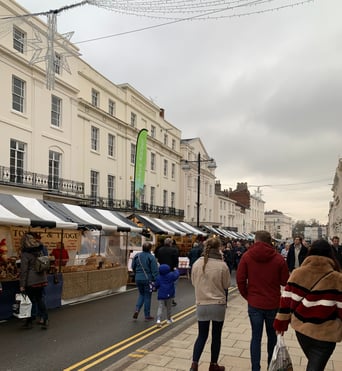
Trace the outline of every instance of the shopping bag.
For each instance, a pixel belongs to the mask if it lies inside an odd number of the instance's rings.
[[[155,285],[156,284],[152,281],[149,281],[149,290],[152,294],[152,292],[156,292],[157,291]]]
[[[31,314],[32,304],[28,296],[22,293],[17,293],[15,298],[15,302],[13,305],[13,315],[18,318],[27,318],[31,317]]]
[[[293,371],[293,368],[291,359],[285,343],[283,335],[278,334],[280,335],[277,335],[277,342],[274,349],[271,361],[269,366],[268,371]]]

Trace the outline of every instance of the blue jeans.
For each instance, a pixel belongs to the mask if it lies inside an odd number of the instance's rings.
[[[273,327],[273,323],[278,309],[271,310],[259,309],[248,305],[248,313],[251,325],[252,331],[252,336],[250,346],[250,350],[252,367],[252,371],[260,371],[261,367],[260,365],[261,353],[261,344],[264,322],[266,327],[267,339],[268,365],[270,363],[275,345],[276,345],[277,339],[276,333]]]
[[[139,293],[139,294],[136,305],[136,310],[139,312],[142,307],[143,305],[144,307],[144,312],[145,318],[150,316],[151,298],[152,294],[150,291],[149,285],[149,281],[147,280],[136,280],[136,285],[138,289]]]
[[[336,346],[335,342],[320,341],[304,335],[296,331],[296,336],[299,343],[308,360],[306,371],[319,371],[324,370],[327,363]]]

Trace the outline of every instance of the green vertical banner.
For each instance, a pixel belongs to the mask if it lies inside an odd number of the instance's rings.
[[[147,136],[148,132],[147,129],[141,129],[138,135],[136,146],[135,166],[134,183],[134,209],[141,209],[141,197],[143,193],[144,189],[144,183],[146,166],[147,150]]]

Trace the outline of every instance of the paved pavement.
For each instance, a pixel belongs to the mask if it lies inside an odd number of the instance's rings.
[[[152,342],[142,349],[138,349],[117,363],[106,369],[106,371],[127,370],[135,371],[140,370],[152,371],[161,370],[165,371],[178,370],[190,370],[193,346],[197,335],[197,322],[192,318],[182,327],[181,331],[176,327],[160,338],[156,342]],[[230,297],[225,322],[222,335],[222,343],[220,355],[219,364],[225,366],[227,371],[243,371],[250,370],[250,365],[249,344],[251,331],[247,311],[247,305],[245,300],[241,297],[235,288]],[[285,342],[288,347],[290,355],[292,359],[294,371],[305,371],[306,367],[306,359],[298,344],[293,330],[291,326],[285,334]],[[336,348],[326,368],[326,371],[334,370],[338,371],[342,370],[342,343],[338,343]],[[210,338],[209,338],[201,358],[199,366],[200,371],[208,370],[210,359]],[[266,336],[265,333],[263,337],[262,354],[262,359],[261,370],[266,371],[267,367],[266,360]]]

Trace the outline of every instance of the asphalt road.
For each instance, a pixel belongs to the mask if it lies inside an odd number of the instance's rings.
[[[128,355],[134,356],[135,352],[151,342],[162,342],[164,337],[171,336],[174,331],[179,331],[191,321],[195,321],[194,290],[189,279],[181,278],[178,282],[176,294],[177,306],[173,307],[173,317],[176,321],[171,325],[164,324],[161,329],[156,328],[155,322],[145,322],[142,312],[136,322],[132,317],[138,293],[135,287],[128,287],[126,291],[90,301],[62,307],[49,312],[49,318],[50,325],[48,330],[41,330],[37,324],[30,330],[21,328],[23,322],[13,317],[11,320],[0,323],[0,371],[43,371],[102,370],[119,361]],[[153,294],[151,310],[151,314],[155,315],[157,311],[157,301],[156,294]],[[235,272],[233,272],[231,285],[235,285]]]
[[[194,310],[194,292],[190,280],[181,277],[178,284],[176,300],[178,304],[173,309],[173,314],[176,321],[171,325],[164,325],[162,329],[157,329],[154,322],[145,322],[143,313],[140,313],[140,317],[136,322],[132,318],[138,293],[135,288],[114,295],[75,305],[69,305],[49,312],[50,320],[49,330],[43,330],[37,325],[31,330],[21,329],[22,321],[15,318],[0,324],[0,344],[1,350],[0,369],[8,371],[40,370],[45,371],[70,370],[102,370],[148,342],[155,340],[164,333],[177,326],[181,326],[182,322],[192,316],[195,321]],[[156,314],[157,308],[156,294],[153,295],[151,314]]]

